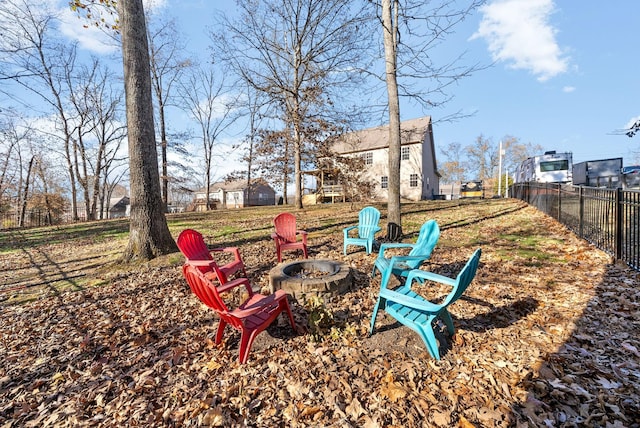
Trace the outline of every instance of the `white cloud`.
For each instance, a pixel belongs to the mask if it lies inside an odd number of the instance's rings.
[[[76,12],[72,11],[65,0],[60,6],[60,31],[66,37],[79,43],[80,47],[94,53],[101,54],[109,54],[119,51],[120,47],[118,39],[114,31],[107,28],[99,28],[94,23],[90,22]],[[167,6],[167,0],[144,0],[144,7],[146,12],[158,12]],[[107,23],[114,23],[116,14],[110,14],[106,11],[100,8],[94,8],[94,13],[102,13],[101,18],[104,18]]]
[[[563,92],[568,93],[574,92],[576,89],[575,87],[571,86],[564,86],[562,89]]]
[[[120,49],[116,41],[114,32],[105,28],[99,28],[94,25],[76,12],[72,11],[68,6],[60,10],[60,30],[63,35],[68,38],[79,43],[80,48],[99,54],[108,54],[113,53]]]
[[[480,10],[483,16],[477,32],[472,35],[471,39],[482,38],[488,43],[488,47],[494,61],[507,63],[509,68],[527,70],[536,76],[539,81],[544,81],[567,71],[569,60],[563,54],[555,39],[556,29],[551,26],[548,21],[554,10],[554,0],[497,0],[484,6]]]

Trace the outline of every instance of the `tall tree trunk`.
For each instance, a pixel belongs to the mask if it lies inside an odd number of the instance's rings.
[[[82,128],[78,126],[77,130],[78,136],[77,140],[74,140],[74,156],[75,172],[78,182],[82,187],[84,203],[85,219],[86,221],[95,220],[91,213],[91,198],[87,162],[87,155],[83,139]]]
[[[400,164],[401,144],[400,121],[400,111],[397,81],[397,46],[398,0],[382,0],[383,33],[385,54],[385,68],[389,107],[389,165],[388,188],[388,217],[389,231],[395,229],[395,235],[401,235],[400,179]],[[398,238],[399,236],[389,237]]]
[[[251,204],[252,175],[253,159],[253,154],[255,141],[256,125],[256,117],[259,109],[257,101],[253,99],[250,90],[248,94],[249,106],[249,139],[248,141],[249,145],[247,157],[247,183],[246,185],[248,190],[247,201],[245,202],[245,206],[250,206]],[[254,92],[253,96],[256,96]]]
[[[302,142],[302,138],[301,133],[299,127],[299,122],[293,125],[295,130],[294,141],[294,172],[295,194],[295,205],[296,209],[303,209],[302,196],[302,179],[301,162]]]
[[[164,103],[161,97],[159,95],[159,120],[161,143],[161,153],[162,173],[161,177],[162,189],[162,200],[164,207],[164,211],[167,212],[168,204],[168,176],[167,153],[167,142],[166,131],[165,114]]]
[[[97,156],[96,163],[93,185],[91,205],[91,213],[92,219],[102,218],[101,213],[97,213],[97,206],[100,189],[101,178],[102,170],[102,164],[104,145],[100,144]]]
[[[150,68],[146,26],[142,0],[122,0],[117,2],[121,28],[128,132],[130,167],[131,205],[130,230],[129,242],[122,259],[126,261],[139,260],[148,260],[160,255],[176,251],[177,247],[169,231],[162,203],[153,117]]]
[[[53,209],[50,198],[47,177],[46,177],[42,161],[42,159],[38,159],[40,160],[36,161],[37,169],[38,174],[42,182],[44,198],[45,206],[47,211],[45,217],[45,225],[53,225]]]
[[[20,208],[19,221],[18,227],[25,227],[25,218],[27,209],[27,205],[29,192],[29,188],[31,180],[31,176],[33,165],[35,158],[33,155],[29,163],[26,177],[22,199],[22,203]]]
[[[79,218],[78,214],[77,197],[76,173],[75,175],[74,165],[72,158],[70,137],[66,135],[64,144],[65,146],[65,157],[67,164],[67,171],[69,175],[70,180],[71,200],[71,206],[72,220],[77,222]]]
[[[284,143],[285,145],[284,154],[285,152],[285,158],[283,164],[283,203],[285,206],[288,202],[288,190],[289,170],[290,172],[289,166],[289,162],[287,161],[290,151],[289,142],[289,138],[286,138]],[[289,134],[288,129],[287,131],[287,137]]]

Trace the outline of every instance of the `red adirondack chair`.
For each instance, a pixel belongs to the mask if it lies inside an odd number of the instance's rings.
[[[221,342],[225,327],[229,325],[241,332],[241,337],[239,355],[239,360],[242,365],[247,361],[253,341],[258,334],[269,326],[282,312],[286,312],[292,327],[295,332],[295,325],[287,298],[287,293],[282,290],[278,290],[274,293],[268,296],[253,292],[252,288],[247,278],[238,278],[225,283],[219,276],[219,285],[214,284],[208,275],[200,271],[198,267],[187,262],[183,265],[183,274],[193,293],[206,305],[217,313],[220,319],[215,339],[216,345]],[[220,295],[240,286],[244,286],[248,294],[248,298],[235,309],[229,309]],[[218,275],[222,275],[218,268],[213,270]]]
[[[205,242],[202,234],[192,229],[185,229],[179,235],[177,241],[177,246],[185,257],[188,262],[199,268],[201,272],[210,272],[214,270],[214,264],[219,270],[219,274],[215,276],[220,278],[221,283],[225,283],[232,276],[242,272],[244,277],[247,277],[245,266],[240,255],[238,248],[234,247],[216,248],[209,248]],[[221,252],[230,252],[233,256],[233,260],[220,266],[214,260],[212,253],[219,253]]]
[[[303,230],[297,230],[296,222],[296,218],[293,214],[284,212],[278,215],[273,219],[273,223],[275,230],[271,235],[275,242],[278,262],[282,262],[282,252],[290,250],[303,250],[304,258],[308,258],[307,247],[307,232]],[[301,241],[298,240],[298,235],[301,235]]]

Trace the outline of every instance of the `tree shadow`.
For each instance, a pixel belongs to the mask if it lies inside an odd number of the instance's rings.
[[[500,329],[505,328],[525,318],[539,307],[539,302],[535,299],[531,297],[526,297],[504,306],[498,307],[493,307],[489,312],[477,315],[471,318],[466,319],[462,318],[455,319],[459,324],[461,329],[481,333],[485,332],[492,329]],[[471,303],[478,303],[478,299],[471,298],[463,296],[459,299],[468,301]]]
[[[499,307],[495,307],[479,299],[463,296],[460,298],[472,303],[492,307],[491,311],[484,314],[480,314],[468,319],[458,318],[452,315],[457,334],[458,330],[472,331],[478,333],[482,333],[492,329],[502,329],[524,319],[538,308],[539,302],[531,297],[527,297],[507,305]],[[440,355],[442,359],[452,348],[451,339],[444,324],[439,318],[434,323],[434,333],[439,343]],[[377,333],[383,334],[390,331],[406,327],[394,319],[393,322],[382,325],[374,330],[374,335]],[[426,348],[424,344],[415,332],[407,327],[406,329],[418,341]],[[385,313],[385,317],[391,317]]]
[[[596,286],[595,293],[578,319],[572,324],[573,330],[570,336],[555,352],[544,354],[531,371],[527,373],[521,383],[527,390],[527,397],[513,404],[512,411],[521,421],[539,426],[583,426],[640,427],[640,341],[637,334],[640,329],[640,319],[636,315],[640,306],[640,274],[621,264],[609,264],[602,278],[607,278]],[[539,325],[540,334],[549,335],[545,325]]]

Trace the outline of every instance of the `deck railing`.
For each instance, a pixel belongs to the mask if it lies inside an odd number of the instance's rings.
[[[322,188],[322,192],[326,195],[331,194],[338,195],[342,195],[343,190],[343,186],[341,185],[323,185]]]

